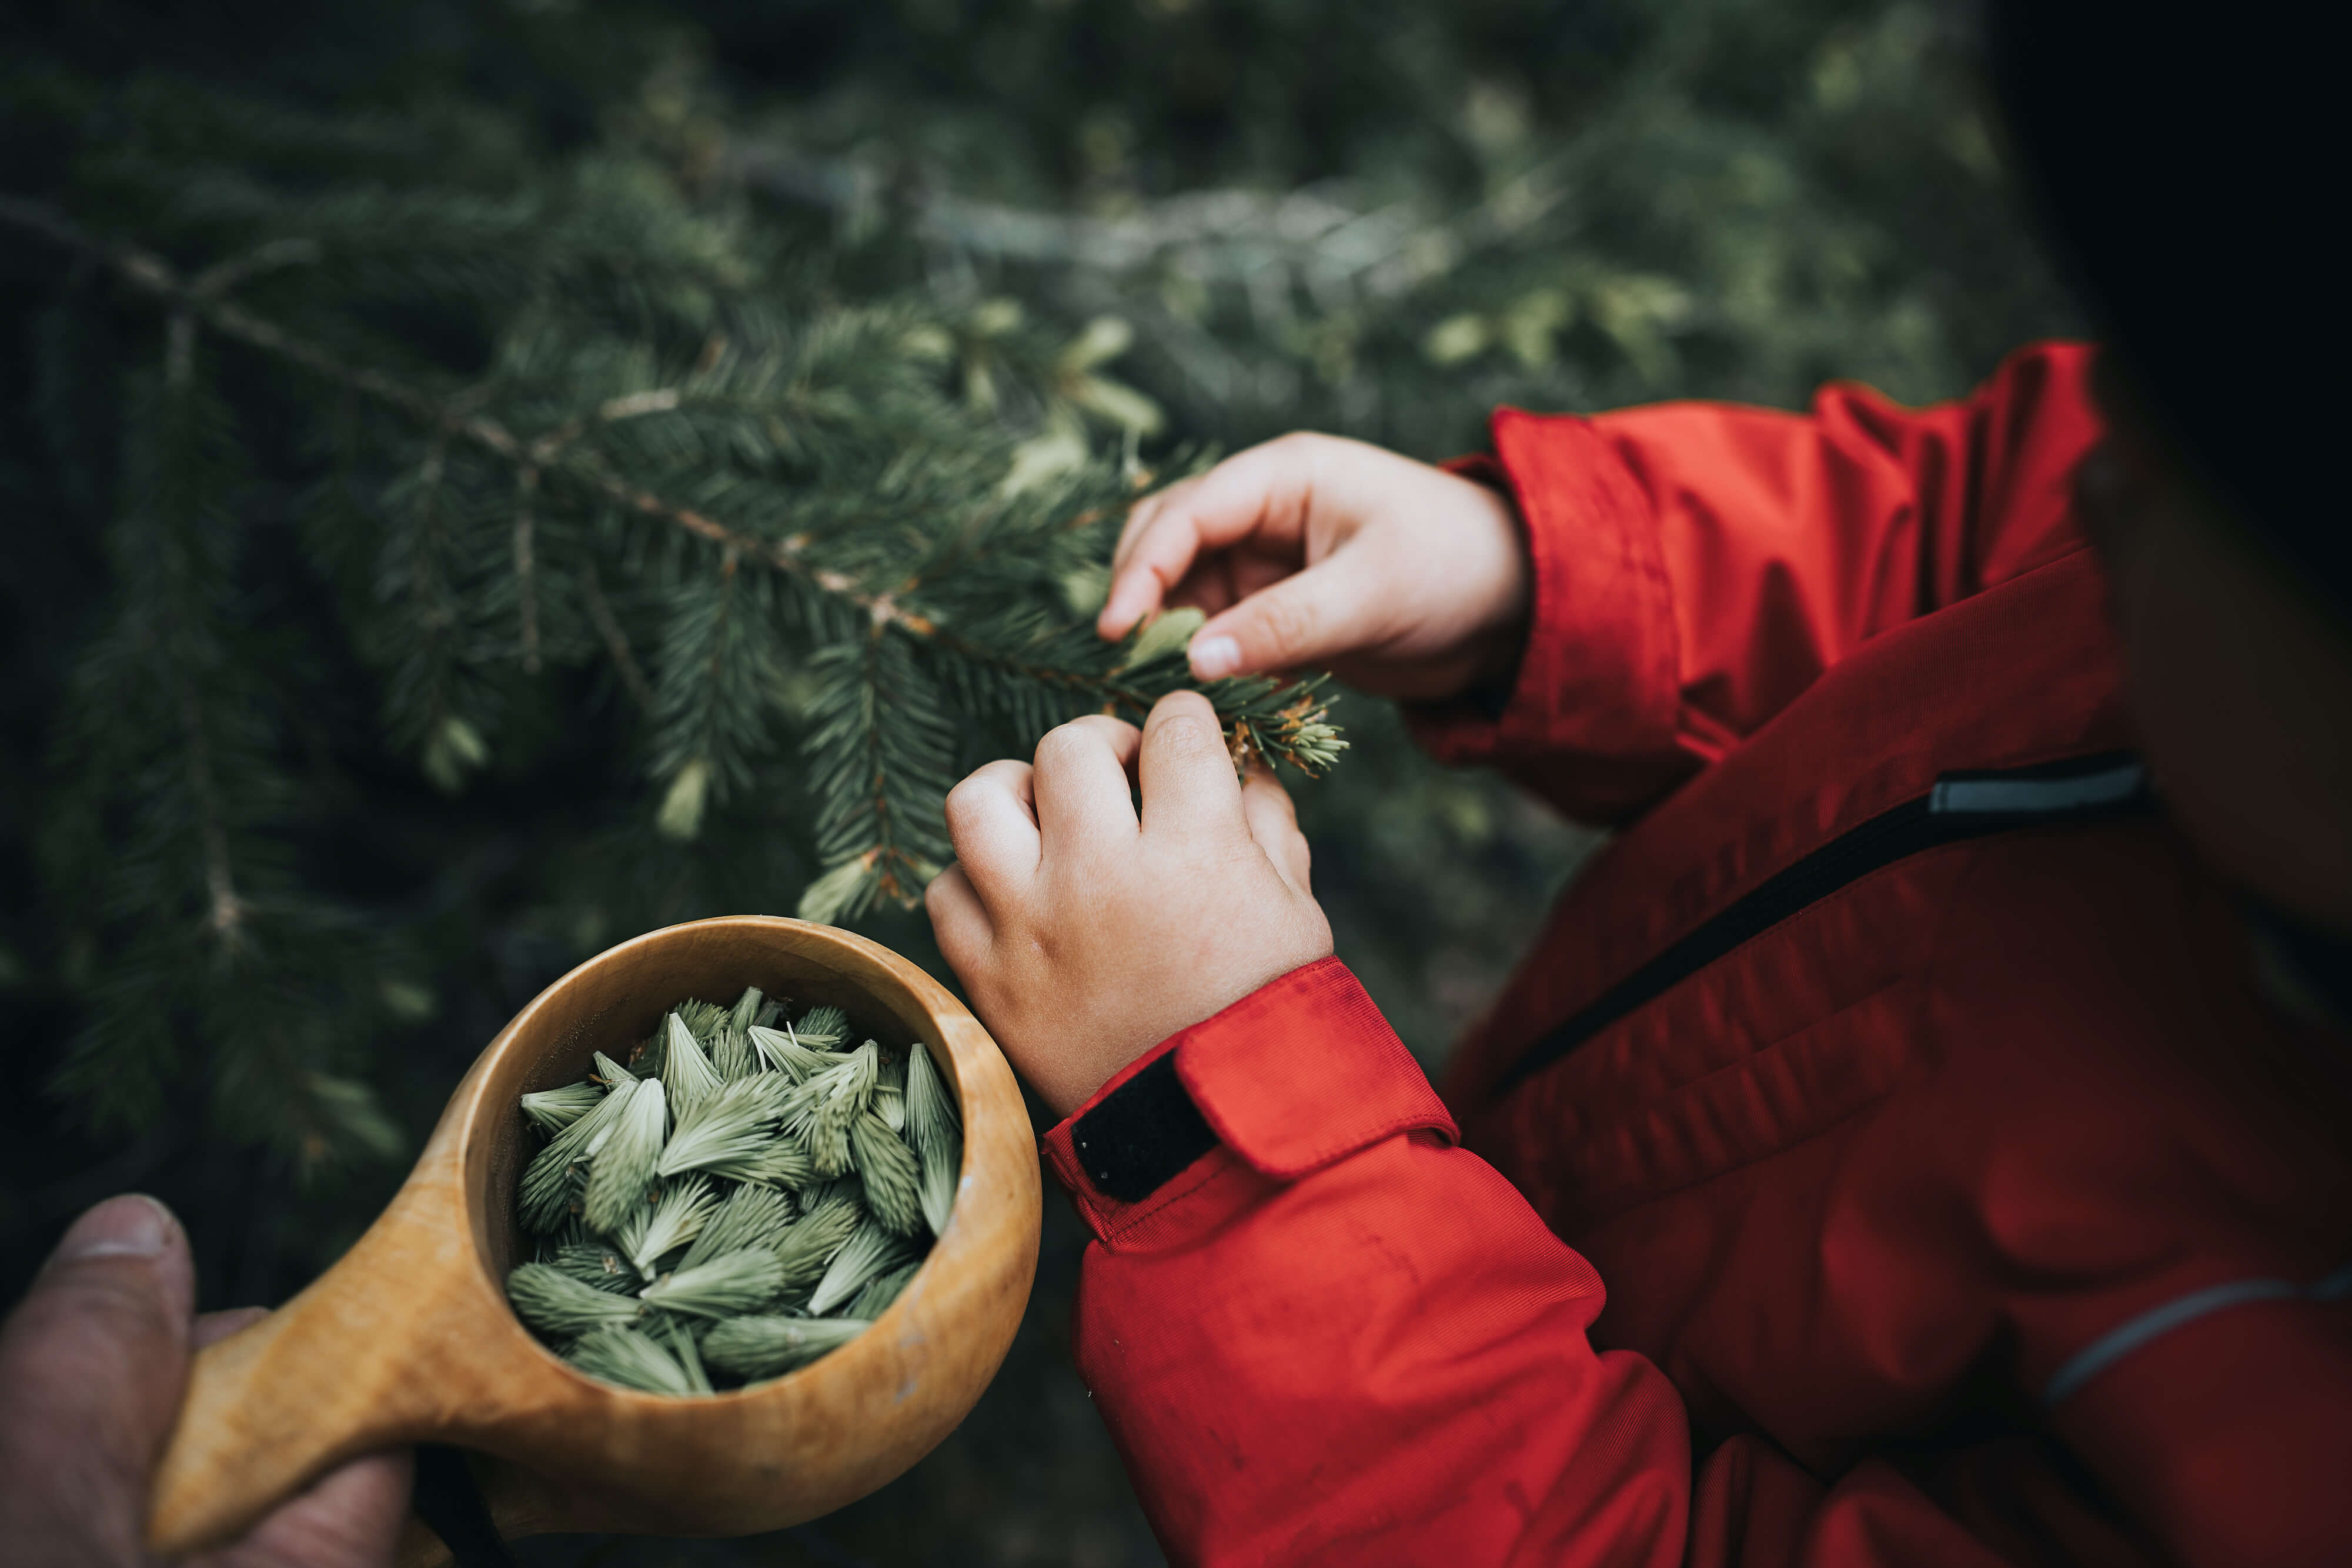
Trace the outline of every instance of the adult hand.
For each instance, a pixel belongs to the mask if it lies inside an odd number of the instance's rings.
[[[123,1195],[100,1203],[75,1221],[0,1333],[0,1553],[26,1568],[126,1568],[152,1561],[143,1545],[152,1474],[180,1406],[191,1352],[263,1315],[257,1308],[193,1316],[193,1270],[184,1233],[169,1211],[151,1197]],[[339,1568],[387,1563],[408,1505],[410,1465],[406,1453],[362,1458],[327,1476],[256,1526],[240,1542],[191,1561],[213,1568]]]
[[[1532,577],[1511,506],[1489,487],[1361,442],[1300,432],[1252,448],[1137,504],[1115,553],[1113,583],[1097,625],[1101,636],[1117,639],[1154,609],[1190,604],[1210,614],[1189,645],[1192,673],[1200,679],[1320,666],[1372,694],[1407,700],[1438,699],[1509,675],[1525,636]]]
[[[1195,692],[1161,698],[1142,729],[1108,717],[1083,717],[1044,737],[1032,765],[1005,759],[982,767],[950,793],[946,811],[959,862],[929,884],[927,901],[941,948],[1006,1055],[1056,1112],[1066,1116],[1120,1069],[1175,1031],[1212,1015],[1274,977],[1332,953],[1330,930],[1308,887],[1309,853],[1286,792],[1263,769],[1238,782],[1210,704]],[[1141,793],[1139,815],[1130,792],[1130,768]]]

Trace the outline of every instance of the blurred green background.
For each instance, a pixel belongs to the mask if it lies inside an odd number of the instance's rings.
[[[1108,314],[1132,329],[1117,373],[1159,412],[1145,461],[1196,444],[1228,449],[1297,426],[1353,434],[1433,459],[1475,447],[1496,403],[1576,410],[1685,396],[1800,406],[1823,379],[1861,378],[1914,402],[1960,392],[2016,343],[2074,326],[2019,216],[1973,68],[1967,7],[1899,0],[706,0],[700,4],[121,5],[20,9],[0,99],[0,191],[75,210],[89,150],[191,136],[174,83],[359,127],[462,119],[491,143],[552,159],[615,145],[659,158],[689,196],[748,212],[813,298],[926,297],[946,314],[1011,320],[1055,343]],[[703,915],[789,908],[812,867],[786,832],[765,855],[645,841],[640,786],[610,765],[592,727],[446,795],[368,731],[372,700],[320,671],[302,856],[368,864],[344,890],[403,944],[399,970],[366,998],[365,1082],[398,1135],[381,1157],[310,1160],[181,1094],[144,1122],[97,1121],[50,1077],[92,983],[41,869],[67,671],[108,589],[78,452],[110,438],[103,382],[63,398],[43,379],[42,321],[74,265],[12,233],[0,235],[0,500],[10,515],[0,542],[0,1024],[16,1054],[0,1146],[0,1272],[13,1295],[81,1206],[129,1186],[160,1193],[190,1222],[205,1306],[281,1300],[337,1255],[383,1203],[459,1072],[517,1007],[574,962],[633,930]],[[1355,749],[1300,801],[1341,952],[1430,1065],[1495,988],[1595,834],[1553,820],[1490,779],[1434,769],[1381,704],[1351,696],[1339,710]],[[1159,1560],[1064,1344],[1081,1234],[1051,1196],[1036,1295],[1006,1369],[966,1425],[906,1478],[839,1515],[778,1537],[733,1543],[563,1540],[530,1544],[530,1562],[1124,1565]],[[940,971],[919,914],[883,912],[864,928]],[[386,177],[326,150],[304,176],[324,191]],[[301,453],[256,478],[257,507],[303,481]],[[104,112],[58,110],[60,80],[104,97]]]

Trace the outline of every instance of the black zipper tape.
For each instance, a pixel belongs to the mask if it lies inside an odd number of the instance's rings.
[[[1877,870],[1920,852],[1986,835],[2050,823],[2095,821],[2144,813],[2153,807],[2145,768],[2130,752],[2112,752],[2016,769],[1942,774],[1930,793],[1896,806],[1811,852],[1700,925],[1532,1044],[1498,1084],[1496,1094],[1506,1093],[1686,978],[1773,926]]]

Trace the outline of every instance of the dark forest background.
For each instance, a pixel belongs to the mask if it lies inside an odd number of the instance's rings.
[[[1973,68],[1968,10],[1907,0],[714,0],[658,5],[564,0],[338,5],[91,4],[16,8],[0,62],[0,193],[200,270],[261,189],[283,210],[362,212],[379,201],[388,258],[404,225],[602,180],[656,225],[720,212],[784,312],[887,302],[943,323],[941,384],[967,448],[1063,463],[1165,462],[1306,426],[1359,434],[1432,459],[1475,447],[1496,403],[1575,410],[1684,396],[1800,406],[1822,379],[1854,376],[1914,402],[1960,392],[2019,342],[2073,326],[2018,214]],[[337,910],[347,954],[310,986],[326,1026],[310,1123],[237,1075],[206,1024],[163,1017],[140,1049],[144,1099],[107,1091],[133,1046],[94,1024],[177,903],[132,879],[95,909],[92,882],[113,874],[89,761],[135,714],[91,710],[82,671],[130,570],[110,536],[163,328],[153,308],[25,227],[0,227],[0,1030],[15,1063],[0,1110],[0,1282],[12,1298],[72,1215],[115,1190],[154,1191],[189,1222],[206,1307],[283,1300],[335,1257],[382,1205],[470,1058],[528,998],[578,960],[639,929],[705,915],[791,909],[824,862],[789,789],[687,836],[655,831],[661,794],[612,681],[567,676],[479,757],[381,723],[376,666],[342,612],[302,508],[331,462],[295,430],[283,387],[233,381],[226,393],[249,435],[235,494],[236,601],[295,691],[268,751],[272,864]],[[1547,817],[1493,781],[1434,769],[1379,704],[1357,695],[1338,710],[1354,749],[1299,797],[1340,947],[1424,1062],[1439,1062],[1596,836]],[[739,1542],[539,1542],[533,1562],[1139,1565],[1159,1560],[1064,1345],[1080,1232],[1052,1196],[1036,1292],[1018,1343],[989,1396],[940,1451],[874,1499],[782,1537]],[[373,325],[457,365],[486,329],[425,289]],[[853,923],[944,975],[920,916],[883,901]]]

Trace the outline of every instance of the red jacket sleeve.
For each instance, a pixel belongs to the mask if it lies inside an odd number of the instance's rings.
[[[1512,1563],[1568,1568],[1889,1563],[1976,1568],[1993,1560],[1891,1469],[1865,1464],[1828,1490],[1760,1443],[1727,1444],[1694,1485],[1686,1416],[1668,1380],[1639,1355],[1595,1352],[1586,1334],[1604,1299],[1600,1281],[1493,1167],[1454,1145],[1454,1126],[1414,1062],[1343,965],[1328,959],[1282,977],[1137,1062],[1046,1137],[1047,1158],[1095,1235],[1083,1264],[1073,1335],[1076,1360],[1171,1562],[1179,1565]],[[1091,1113],[1166,1055],[1215,1142],[1147,1197],[1124,1202],[1097,1187],[1079,1150]]]
[[[2081,548],[2072,516],[2072,473],[2102,430],[2088,388],[2089,347],[2050,344],[2020,351],[1969,398],[1906,410],[1858,385],[1831,385],[1805,415],[1727,404],[1675,402],[1584,418],[1497,411],[1488,476],[1513,493],[1524,521],[1534,572],[1534,622],[1517,679],[1499,716],[1448,706],[1415,716],[1423,742],[1448,762],[1494,762],[1575,817],[1602,822],[1632,816],[1768,721],[1822,672],[1866,639]]]

